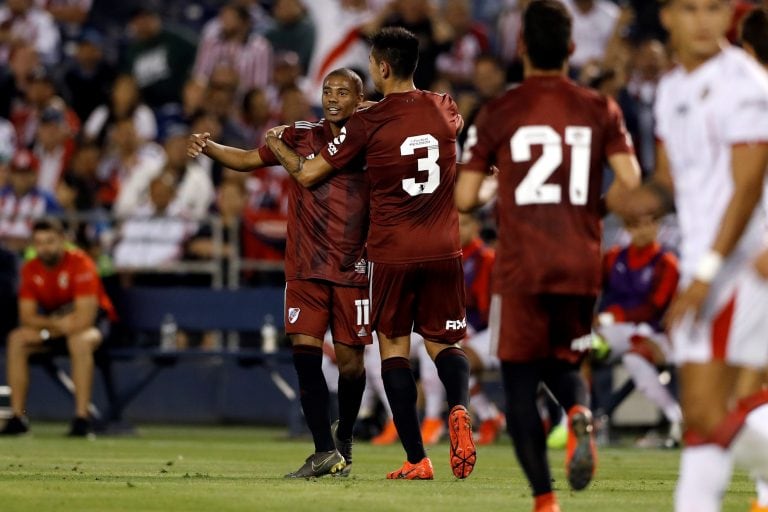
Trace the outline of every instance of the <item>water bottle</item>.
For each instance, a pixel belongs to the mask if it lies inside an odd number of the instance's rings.
[[[262,351],[265,353],[273,353],[277,351],[278,332],[274,324],[274,317],[269,314],[264,316],[264,321],[261,330],[261,335]]]
[[[178,326],[173,315],[169,313],[166,313],[163,318],[160,328],[160,351],[174,351],[177,347],[177,340]]]

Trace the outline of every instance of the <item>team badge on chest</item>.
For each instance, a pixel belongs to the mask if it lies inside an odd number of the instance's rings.
[[[67,272],[62,272],[58,277],[58,285],[61,289],[65,289],[68,287],[69,283],[69,276]]]

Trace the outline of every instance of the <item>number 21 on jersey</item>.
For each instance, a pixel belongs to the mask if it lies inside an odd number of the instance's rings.
[[[511,159],[516,163],[531,161],[531,147],[537,145],[542,146],[542,154],[530,167],[526,175],[515,190],[515,201],[518,205],[541,204],[559,204],[562,200],[561,185],[546,182],[560,167],[563,162],[563,137],[551,127],[546,125],[521,126],[510,139]],[[588,198],[592,128],[576,126],[568,126],[565,130],[564,144],[570,147],[570,167],[569,200],[572,205],[586,205]]]

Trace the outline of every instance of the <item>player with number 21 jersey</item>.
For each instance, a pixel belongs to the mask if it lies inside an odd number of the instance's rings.
[[[499,239],[495,291],[500,292],[538,294],[543,293],[597,295],[600,287],[601,195],[603,165],[613,154],[633,152],[620,109],[613,100],[581,87],[561,76],[527,77],[523,84],[485,106],[469,131],[463,160],[467,169],[484,170],[495,164],[499,169],[498,205],[500,232],[506,234]]]

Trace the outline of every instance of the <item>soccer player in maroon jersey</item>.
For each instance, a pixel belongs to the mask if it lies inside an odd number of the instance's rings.
[[[567,59],[572,49],[570,15],[560,2],[553,0],[535,0],[525,9],[521,49],[525,72],[525,82],[489,103],[479,112],[475,125],[469,128],[466,153],[456,189],[456,202],[460,211],[470,211],[480,204],[479,192],[491,165],[498,167],[499,238],[491,312],[491,328],[501,361],[507,407],[508,430],[513,438],[517,457],[532,487],[536,511],[559,511],[547,462],[544,430],[535,403],[540,382],[546,384],[569,414],[569,439],[565,465],[572,489],[584,489],[592,478],[596,462],[587,387],[578,370],[589,342],[595,300],[600,288],[601,236],[600,190],[603,165],[607,160],[616,177],[606,199],[609,207],[614,206],[624,191],[639,185],[639,167],[624,126],[621,112],[614,101],[566,80]]]
[[[298,375],[301,404],[315,444],[315,451],[297,471],[287,474],[289,478],[317,477],[334,473],[348,474],[351,464],[352,432],[365,385],[363,358],[364,345],[372,343],[364,245],[368,226],[368,183],[361,159],[353,159],[337,174],[308,190],[293,181],[290,189],[288,231],[285,264],[286,283],[285,326],[292,342],[294,365]],[[359,76],[349,69],[336,69],[325,77],[322,98],[325,119],[319,123],[297,122],[282,131],[283,140],[307,159],[316,155],[331,141],[342,136],[343,126],[363,100],[363,85]],[[203,153],[233,170],[246,171],[279,163],[267,146],[247,151],[221,145],[208,139],[209,133],[191,135],[187,153],[193,157]],[[330,426],[329,393],[321,368],[323,339],[329,324],[333,337],[339,372],[339,422]]]
[[[371,224],[367,244],[373,327],[377,330],[382,360],[382,376],[396,427],[407,455],[404,465],[386,476],[390,479],[433,479],[432,465],[424,450],[416,409],[416,386],[408,359],[411,330],[422,335],[444,385],[449,406],[450,463],[455,477],[466,478],[472,471],[477,457],[467,411],[469,366],[465,353],[457,344],[464,336],[466,326],[463,273],[458,231],[458,215],[452,198],[456,174],[456,134],[464,125],[455,103],[449,96],[416,89],[412,81],[418,58],[418,39],[404,28],[384,28],[372,37],[369,71],[376,87],[385,96],[382,101],[352,117],[339,135],[311,161],[291,150],[277,137],[268,135],[267,143],[293,177],[307,187],[336,169],[342,169],[360,154],[364,154],[371,187]]]
[[[53,218],[42,218],[32,225],[32,243],[37,255],[22,267],[19,294],[19,327],[9,334],[7,349],[7,380],[12,389],[11,402],[12,416],[1,431],[2,435],[24,434],[28,431],[28,423],[24,415],[29,381],[28,357],[33,354],[47,351],[65,345],[70,355],[75,398],[75,415],[68,435],[79,437],[88,435],[91,430],[88,410],[91,400],[94,361],[93,354],[103,340],[108,318],[115,321],[116,315],[112,303],[106,294],[94,263],[88,255],[76,248],[68,248],[61,222]]]

